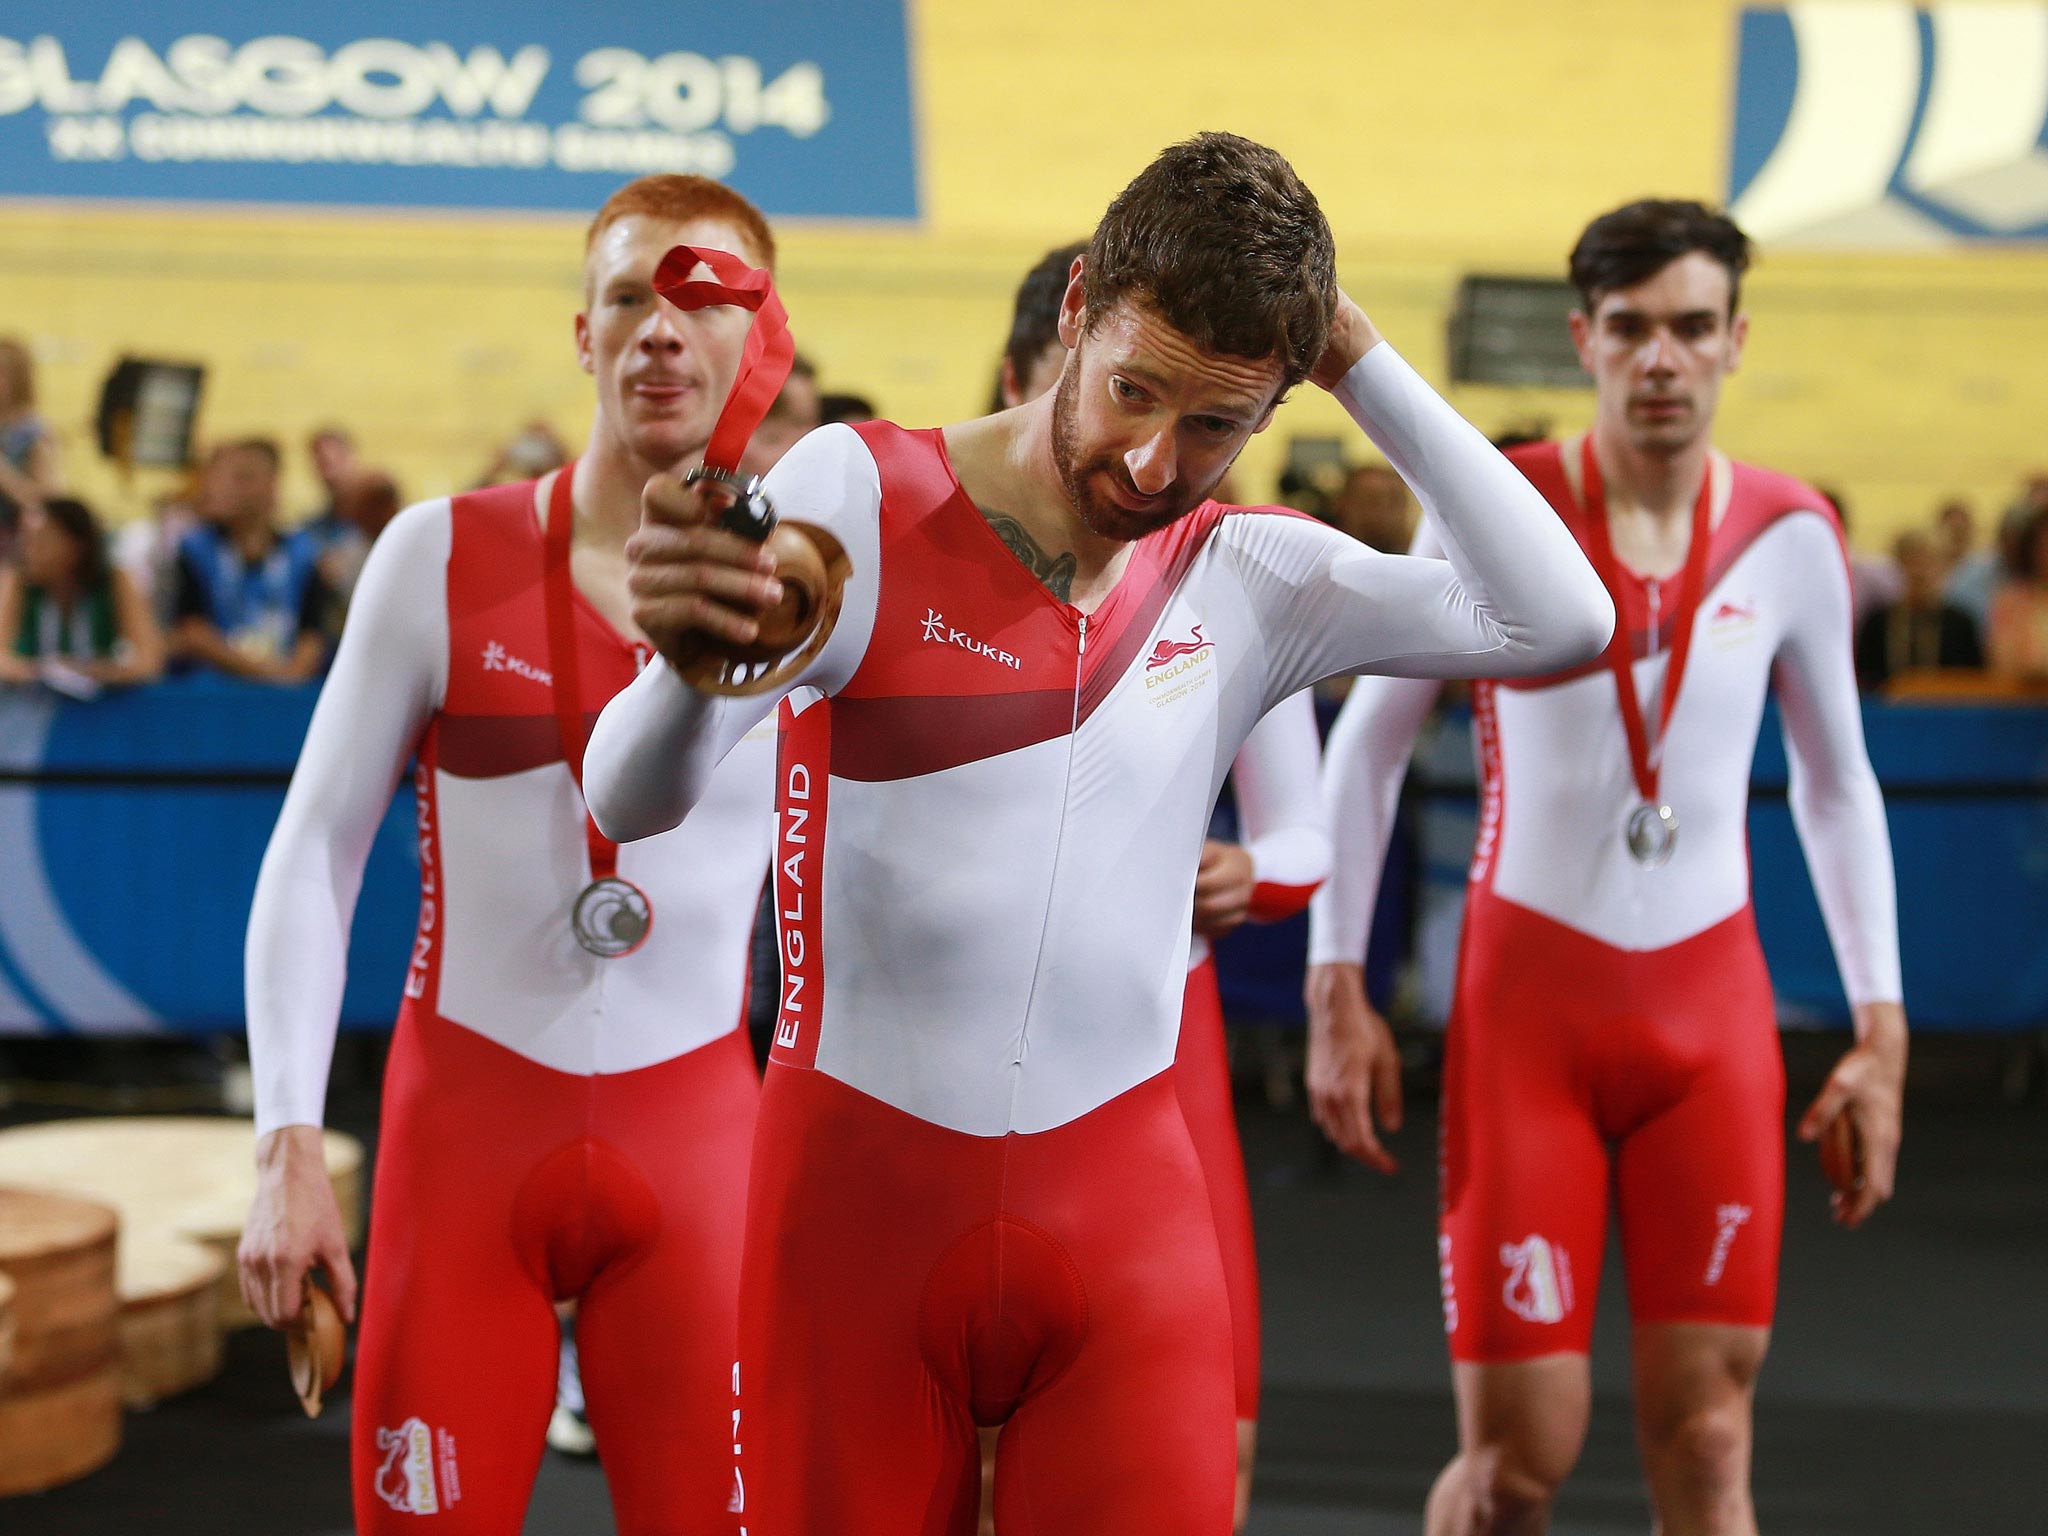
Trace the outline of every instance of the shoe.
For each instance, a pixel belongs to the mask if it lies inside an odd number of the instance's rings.
[[[547,1444],[558,1453],[581,1458],[594,1457],[596,1452],[595,1436],[583,1414],[559,1402],[553,1411],[546,1434]]]

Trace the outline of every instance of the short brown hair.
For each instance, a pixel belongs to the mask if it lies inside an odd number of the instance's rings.
[[[1059,316],[1074,259],[1088,251],[1088,242],[1077,241],[1051,249],[1027,272],[1015,295],[1011,327],[1004,354],[1019,381],[1026,376],[1037,359],[1059,339]]]
[[[275,439],[260,435],[222,441],[214,446],[207,457],[206,464],[210,467],[231,454],[246,453],[262,458],[273,477],[282,470],[282,453]]]
[[[32,353],[26,343],[15,336],[0,337],[0,372],[6,375],[7,405],[16,408],[34,406],[36,397],[34,361]]]
[[[773,271],[776,255],[775,240],[765,217],[748,199],[720,182],[693,174],[660,174],[641,177],[620,187],[600,208],[586,234],[586,257],[604,231],[621,218],[640,216],[677,223],[716,218],[731,224],[754,249],[744,254]]]
[[[1569,258],[1569,275],[1580,296],[1585,315],[1593,316],[1603,296],[1648,280],[1672,262],[1697,250],[1724,266],[1730,281],[1729,315],[1738,308],[1741,281],[1752,260],[1751,242],[1742,230],[1724,214],[1694,200],[1643,199],[1611,211],[1595,219],[1584,229]]]
[[[1142,304],[1210,353],[1281,362],[1287,389],[1309,376],[1326,344],[1336,305],[1334,240],[1317,200],[1278,152],[1233,134],[1210,132],[1164,150],[1109,206],[1088,244],[1082,271],[1089,327],[1123,299]]]

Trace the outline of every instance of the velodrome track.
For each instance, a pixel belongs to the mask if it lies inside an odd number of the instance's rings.
[[[1916,1043],[1899,1198],[1860,1234],[1844,1235],[1825,1223],[1823,1185],[1809,1153],[1792,1154],[1778,1333],[1759,1391],[1756,1495],[1761,1527],[1775,1536],[1912,1536],[2037,1528],[2041,1447],[2048,1442],[2048,1309],[2048,1121],[2038,1083],[2026,1103],[2005,1104],[1999,1093],[2006,1043],[1934,1037]],[[1449,1389],[1438,1328],[1433,1234],[1435,1113],[1422,1108],[1397,1140],[1404,1170],[1394,1182],[1326,1159],[1302,1118],[1241,1095],[1239,1106],[1258,1219],[1266,1324],[1264,1421],[1251,1536],[1382,1536],[1419,1530],[1422,1500],[1453,1439]],[[281,1343],[257,1331],[231,1336],[227,1371],[212,1385],[128,1420],[126,1446],[111,1467],[75,1485],[5,1505],[8,1536],[86,1536],[147,1529],[154,1536],[214,1536],[226,1528],[283,1536],[347,1536],[346,1387],[318,1423],[302,1419],[286,1385]],[[1617,1536],[1649,1529],[1627,1412],[1626,1329],[1615,1254],[1608,1255],[1595,1348],[1596,1405],[1589,1447],[1558,1508],[1557,1536]],[[525,1530],[607,1536],[613,1529],[599,1469],[547,1456]],[[1838,1038],[1789,1036],[1792,1103],[1812,1093]],[[361,1083],[337,1099],[337,1126],[373,1134],[374,1095]],[[1427,1071],[1410,1074],[1411,1103],[1426,1106],[1435,1084]]]

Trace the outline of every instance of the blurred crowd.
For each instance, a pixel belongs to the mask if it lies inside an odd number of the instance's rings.
[[[2030,687],[2048,683],[2048,474],[2031,475],[1984,539],[1971,506],[1957,498],[1940,504],[1926,526],[1901,532],[1893,541],[1890,557],[1852,554],[1851,567],[1856,626],[1855,655],[1859,681],[1868,692],[1933,671],[1984,671],[1994,679]],[[1848,518],[1840,496],[1831,496],[1847,528]]]
[[[405,503],[394,477],[365,459],[345,427],[322,426],[303,445],[323,498],[294,518],[279,504],[284,448],[272,437],[248,436],[211,443],[180,487],[156,500],[148,515],[111,532],[91,506],[67,494],[58,437],[37,410],[33,355],[19,339],[0,337],[0,684],[39,685],[85,700],[112,686],[147,683],[169,670],[210,669],[258,682],[291,685],[318,677],[332,655],[357,578],[378,535]],[[1935,674],[2025,690],[2048,684],[2048,472],[2029,478],[1986,534],[1968,503],[1946,500],[1924,526],[1897,535],[1888,556],[1851,551],[1856,663],[1861,686],[1872,691]],[[1418,511],[1404,483],[1385,463],[1346,463],[1340,445],[1297,441],[1278,499],[1386,552],[1406,550]],[[815,367],[801,357],[749,448],[742,471],[763,474],[801,435],[826,422],[869,420],[876,412],[865,396],[820,391]],[[536,420],[513,433],[476,478],[477,486],[531,479],[564,465],[571,451],[548,423]],[[1033,370],[1058,363],[1048,304],[1043,335],[1013,335],[998,370],[990,408],[1035,395]],[[1048,294],[1063,286],[1065,264],[1056,250],[1044,261]],[[1501,446],[1540,434],[1514,432]],[[1241,499],[1227,483],[1219,497]]]
[[[172,670],[209,669],[257,682],[292,685],[318,677],[331,657],[354,588],[375,539],[405,503],[394,477],[363,458],[353,434],[339,426],[321,426],[303,446],[323,499],[291,518],[279,500],[285,448],[268,436],[239,437],[210,444],[179,488],[156,499],[147,516],[111,531],[91,507],[66,492],[57,436],[37,410],[33,356],[21,341],[0,337],[0,683],[38,684],[83,700],[116,685],[147,683]],[[798,438],[823,422],[868,420],[874,409],[861,395],[820,393],[814,367],[801,357],[741,464],[747,473],[762,473]],[[566,464],[571,451],[548,423],[536,420],[514,432],[475,479],[478,486],[532,479]]]

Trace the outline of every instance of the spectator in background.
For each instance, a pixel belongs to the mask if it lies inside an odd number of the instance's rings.
[[[1527,420],[1509,425],[1490,438],[1492,445],[1504,454],[1514,448],[1545,442],[1554,434],[1551,422],[1544,418],[1532,418]]]
[[[1050,250],[1024,275],[1015,294],[1012,323],[988,409],[991,414],[1038,398],[1054,385],[1064,365],[1067,350],[1058,335],[1059,309],[1070,279],[1073,263],[1086,251],[1086,242],[1074,242]]]
[[[1406,554],[1415,532],[1417,512],[1405,482],[1386,464],[1364,464],[1351,468],[1325,510],[1325,520],[1339,530],[1383,553]]]
[[[275,521],[280,455],[274,442],[259,437],[222,444],[209,456],[202,486],[202,523],[180,542],[176,567],[171,650],[172,659],[203,663],[242,678],[281,684],[301,683],[318,674],[326,655],[325,625],[331,595],[318,570],[319,550],[304,534],[283,535]]]
[[[342,506],[346,486],[360,472],[355,445],[351,436],[340,427],[329,425],[317,429],[309,438],[307,444],[308,457],[327,498],[321,508],[301,525],[301,531],[311,537],[324,553],[336,542],[347,537],[351,526],[343,515]]]
[[[378,469],[354,467],[335,489],[334,532],[321,549],[317,568],[332,597],[327,625],[330,641],[337,641],[349,602],[374,541],[404,504],[393,477]]]
[[[1856,631],[1855,664],[1860,686],[1867,692],[1878,689],[1899,672],[1928,668],[1980,668],[1984,661],[1977,628],[1966,612],[1942,599],[1943,550],[1936,534],[1915,530],[1898,536],[1893,552],[1904,583],[1900,598],[1866,617]]]
[[[1966,557],[1949,575],[1944,594],[1947,600],[1970,615],[1980,635],[1988,635],[1992,593],[2009,571],[2020,567],[2020,537],[2034,513],[2048,506],[2048,484],[2038,478],[2030,483],[2019,500],[2002,515],[1991,546]]]
[[[1276,488],[1278,504],[1325,522],[1332,521],[1330,511],[1331,495],[1314,477],[1292,462],[1280,472]],[[1326,679],[1325,684],[1336,682],[1348,685],[1348,679]]]
[[[737,469],[744,476],[764,475],[800,438],[820,425],[820,398],[814,364],[800,353],[793,358],[789,377],[741,456]]]
[[[75,499],[52,497],[26,507],[22,515],[17,563],[0,570],[0,682],[41,682],[75,697],[93,697],[102,687],[151,681],[162,673],[164,640],[147,604],[127,577],[109,563],[105,533],[89,507]]]
[[[1969,558],[1975,545],[1976,527],[1974,515],[1968,503],[1959,498],[1950,498],[1942,503],[1936,512],[1934,521],[1938,550],[1945,572],[1953,572]]]
[[[2048,505],[2034,510],[2018,531],[2012,568],[1991,596],[1988,636],[1989,665],[1993,672],[2012,681],[2029,684],[2048,684]]]
[[[185,481],[153,498],[147,517],[129,520],[111,539],[112,563],[126,575],[148,607],[161,629],[171,625],[178,548],[186,536],[201,523],[199,508],[203,471],[188,468]]]
[[[499,450],[477,483],[477,489],[535,479],[556,469],[568,462],[570,456],[568,448],[545,419],[535,419],[527,424]]]
[[[1858,552],[1851,538],[1851,519],[1844,499],[1839,491],[1830,486],[1816,485],[1815,489],[1834,507],[1841,525],[1846,545],[1851,589],[1852,633],[1860,633],[1864,622],[1871,614],[1899,601],[1904,589],[1904,579],[1898,567],[1889,557]]]
[[[56,445],[49,428],[35,410],[35,381],[33,357],[26,344],[16,337],[0,337],[0,559],[5,559],[14,542],[22,510],[58,493],[60,481]]]
[[[827,392],[819,397],[820,424],[856,424],[876,419],[876,410],[870,399],[863,395],[840,392]]]

